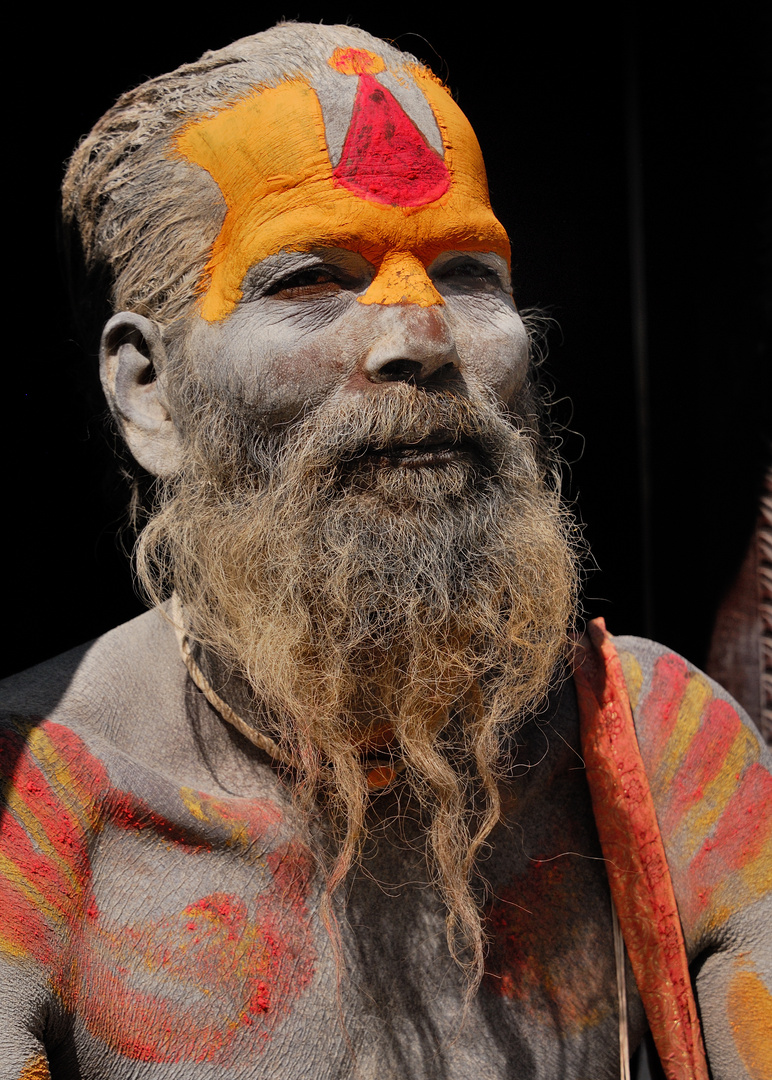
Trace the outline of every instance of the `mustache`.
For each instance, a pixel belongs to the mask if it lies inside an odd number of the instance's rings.
[[[287,428],[266,435],[262,441],[266,458],[283,472],[299,459],[321,472],[335,469],[342,473],[364,466],[407,464],[413,467],[461,459],[470,460],[483,474],[493,474],[505,468],[515,442],[525,440],[533,450],[534,434],[500,404],[481,396],[469,397],[450,391],[428,390],[408,384],[394,384],[386,393],[358,394],[324,403]]]

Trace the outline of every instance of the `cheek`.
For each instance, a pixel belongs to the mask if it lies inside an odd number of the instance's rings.
[[[526,382],[529,368],[529,344],[526,329],[514,306],[496,303],[489,306],[478,305],[473,311],[454,313],[451,324],[463,372],[467,379],[492,391],[504,403],[513,404]]]
[[[306,405],[318,404],[346,378],[346,338],[333,326],[308,330],[298,327],[288,320],[257,325],[253,318],[240,319],[238,310],[223,323],[199,326],[190,341],[191,357],[200,376],[212,393],[235,410],[247,410],[251,416],[263,417],[267,423],[280,423],[294,419]]]

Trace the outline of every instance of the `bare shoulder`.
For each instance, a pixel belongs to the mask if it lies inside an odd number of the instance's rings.
[[[633,637],[616,637],[613,641],[624,673],[639,745],[662,838],[688,954],[711,1075],[717,1078],[769,1076],[771,1062],[767,1038],[758,1034],[772,1025],[772,953],[769,930],[772,914],[772,786],[769,752],[748,716],[721,687],[678,654],[653,642]]]
[[[769,907],[772,884],[772,780],[770,754],[759,732],[742,708],[717,684],[683,658],[660,645],[634,637],[614,638],[629,691],[638,739],[667,853],[684,930],[693,948],[710,943],[724,943],[735,931],[738,921],[749,924]]]
[[[253,749],[220,721],[188,680],[172,628],[154,613],[117,629],[97,641],[11,679],[2,687],[4,721],[0,728],[0,779],[5,805],[0,812],[0,1018],[10,1075],[49,1075],[81,1075],[97,1076],[135,1077],[138,1058],[157,1076],[166,1076],[170,1032],[174,1032],[174,1060],[184,1060],[197,1077],[207,1075],[208,1049],[248,1060],[280,1024],[290,1023],[293,1006],[312,982],[318,952],[310,922],[316,898],[313,859],[268,767],[249,758]],[[217,985],[217,1008],[211,1009],[211,984]]]
[[[151,711],[153,700],[179,689],[184,679],[173,629],[161,612],[151,611],[112,630],[100,637],[0,682],[0,710],[5,714],[58,720],[109,735],[114,730],[118,716],[127,717],[127,709],[134,714],[132,720]]]
[[[721,686],[672,650],[646,639],[619,636],[613,639],[622,665],[633,711],[636,732],[658,812],[664,812],[667,806],[670,814],[683,819],[698,804],[713,806],[710,822],[715,826],[722,815],[743,791],[761,809],[770,794],[770,755],[756,727],[743,710]]]
[[[763,749],[763,741],[755,726],[740,705],[716,682],[675,651],[654,641],[640,637],[615,635],[613,641],[622,664],[632,704],[636,712],[636,730],[640,738],[645,735],[644,724],[653,717],[652,708],[657,701],[660,707],[666,700],[673,703],[676,715],[680,714],[682,708],[694,718],[702,713],[706,705],[727,715],[732,711],[753,734],[755,739]],[[723,702],[725,706],[714,706],[713,702]]]
[[[0,682],[0,721],[29,737],[54,732],[57,738],[75,739],[106,765],[117,783],[133,786],[139,775],[152,775],[176,787],[187,786],[209,792],[238,791],[241,796],[260,795],[276,784],[263,755],[219,717],[192,684],[180,653],[173,625],[163,611],[150,611],[86,644]]]

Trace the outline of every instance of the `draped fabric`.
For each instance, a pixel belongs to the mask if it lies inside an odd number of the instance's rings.
[[[637,984],[660,1060],[668,1080],[708,1080],[708,1071],[680,920],[659,826],[634,727],[630,703],[620,661],[602,618],[589,623],[588,632],[578,647],[575,679],[580,715],[582,748],[597,827],[614,903]]]

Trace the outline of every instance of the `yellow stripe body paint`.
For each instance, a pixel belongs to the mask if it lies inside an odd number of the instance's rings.
[[[653,790],[666,791],[670,786],[683,761],[700,726],[705,706],[712,698],[712,692],[708,683],[701,675],[695,674],[689,681],[679,710],[678,721],[668,742],[651,786]]]
[[[19,1080],[50,1080],[50,1073],[47,1060],[45,1054],[36,1054],[26,1062],[19,1076]]]
[[[690,849],[695,853],[716,824],[740,785],[743,770],[750,764],[759,760],[759,749],[756,740],[746,728],[742,728],[734,739],[726,756],[724,767],[711,781],[704,785],[702,799],[685,816],[674,836],[676,843],[687,840]]]

